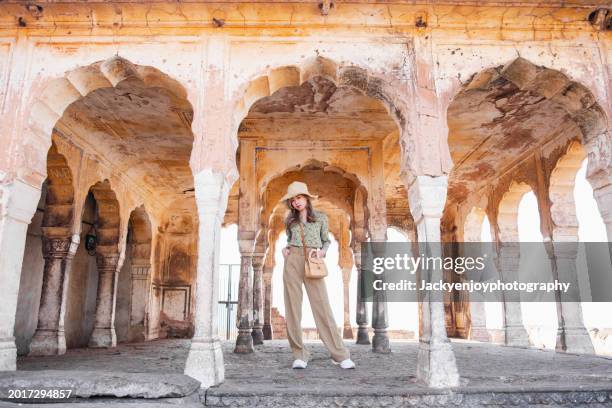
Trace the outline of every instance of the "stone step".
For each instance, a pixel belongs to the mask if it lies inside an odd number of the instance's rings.
[[[69,408],[73,407],[84,408],[107,408],[111,407],[134,408],[165,408],[169,407],[192,408],[201,408],[205,405],[197,399],[186,397],[181,398],[170,398],[151,400],[144,400],[140,398],[135,399],[131,398],[116,398],[112,399],[106,398],[102,398],[93,400],[85,399],[76,399],[69,402],[55,403],[12,403],[0,401],[0,408],[22,407],[27,408]]]
[[[169,373],[139,373],[96,371],[46,370],[21,371],[0,371],[0,400],[9,402],[9,390],[71,390],[71,397],[67,402],[82,402],[87,399],[94,398],[119,398],[127,400],[131,399],[148,400],[171,399],[181,399],[185,397],[198,398],[199,381],[183,374]]]
[[[206,407],[223,407],[294,408],[315,407],[319,408],[332,407],[384,407],[388,408],[405,407],[452,407],[471,408],[514,407],[612,407],[612,385],[602,389],[583,390],[551,389],[511,391],[501,389],[497,390],[444,391],[404,392],[391,393],[387,392],[379,393],[341,392],[327,392],[320,390],[303,390],[299,392],[273,392],[269,393],[237,392],[232,393],[220,392],[214,388],[201,392],[205,394],[202,399]]]

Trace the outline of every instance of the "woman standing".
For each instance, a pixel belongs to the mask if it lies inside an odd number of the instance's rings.
[[[290,183],[287,193],[280,201],[285,201],[290,211],[285,223],[287,236],[287,247],[282,250],[285,259],[283,276],[284,286],[284,298],[286,317],[287,335],[294,357],[293,368],[306,368],[310,354],[303,344],[301,323],[302,313],[303,283],[306,289],[317,328],[321,339],[329,351],[333,362],[346,369],[355,368],[355,364],[350,358],[350,354],[339,334],[329,302],[324,279],[313,279],[305,278],[305,260],[303,246],[306,246],[308,256],[325,257],[330,241],[328,235],[328,225],[327,216],[323,213],[313,209],[310,200],[317,197],[309,193],[306,184],[298,181]],[[302,227],[303,229],[304,242],[302,242]]]

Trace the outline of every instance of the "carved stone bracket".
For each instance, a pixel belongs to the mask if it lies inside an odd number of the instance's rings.
[[[72,251],[70,251],[72,244],[72,237],[66,237],[50,238],[43,235],[42,239],[43,257],[46,258],[63,258],[67,256]]]

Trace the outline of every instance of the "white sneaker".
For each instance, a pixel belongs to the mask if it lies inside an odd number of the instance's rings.
[[[307,366],[307,362],[304,361],[300,359],[295,359],[292,365],[293,370],[294,369],[305,369]]]
[[[339,366],[343,369],[353,369],[356,367],[354,362],[349,358],[348,358],[339,363],[332,359],[332,362],[337,365],[341,365]]]

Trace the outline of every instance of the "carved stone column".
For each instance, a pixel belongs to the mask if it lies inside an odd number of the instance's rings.
[[[522,322],[522,312],[519,293],[514,291],[503,291],[504,306],[504,320],[505,344],[510,346],[529,347],[529,339],[528,334]],[[520,244],[517,238],[516,242],[499,242],[499,268],[501,280],[507,283],[518,281],[518,275],[520,260]]]
[[[43,256],[45,260],[43,275],[43,281],[37,328],[31,341],[29,355],[51,355],[64,354],[66,350],[66,343],[64,327],[61,317],[62,304],[66,294],[64,289],[69,277],[72,261],[78,247],[79,236],[69,237],[48,237],[43,235]]]
[[[608,171],[599,171],[596,175],[589,177],[589,181],[593,187],[593,195],[598,205],[599,210],[606,227],[608,242],[612,242],[612,169],[608,169]],[[612,245],[609,245],[610,253],[610,257],[612,260]]]
[[[116,293],[114,289],[118,271],[120,253],[115,252],[108,253],[100,252],[100,247],[97,248],[96,261],[98,273],[98,281],[97,296],[94,328],[89,340],[88,346],[93,348],[102,347],[116,347],[117,343],[116,335],[113,318],[113,309],[115,302],[115,297]]]
[[[131,270],[130,316],[128,332],[128,338],[130,342],[135,341],[144,341],[147,331],[147,322],[149,281],[151,272],[151,264],[149,259],[133,259]]]
[[[372,146],[371,151],[371,193],[368,197],[368,206],[370,210],[369,225],[370,237],[370,241],[375,242],[385,242],[387,226],[386,221],[386,204],[384,182],[384,161],[382,143],[380,142]],[[383,291],[375,291],[373,295],[372,308],[372,327],[374,331],[374,335],[372,339],[372,348],[373,352],[382,353],[390,353],[390,346],[387,329],[388,327],[386,293]]]
[[[159,264],[160,260],[155,256],[150,258],[151,264],[146,284],[147,286],[146,291],[147,291],[144,323],[145,329],[145,341],[151,340],[159,338],[160,324],[160,306],[159,301],[160,291],[156,281],[159,275]],[[158,246],[161,239],[161,234],[159,231],[159,222],[154,218],[150,218],[152,231],[151,244],[152,249]],[[196,314],[197,317],[197,309]]]
[[[264,293],[264,305],[263,309],[264,317],[264,322],[262,330],[263,332],[264,340],[270,340],[273,338],[273,334],[271,322],[271,315],[272,293],[272,273],[273,267],[264,266],[263,271]]]
[[[584,325],[581,306],[580,300],[579,288],[576,269],[576,261],[578,250],[578,242],[573,243],[567,242],[553,242],[548,254],[553,256],[552,267],[556,270],[552,272],[560,281],[571,283],[567,293],[559,290],[557,304],[558,325],[556,337],[556,351],[575,353],[578,354],[596,354],[589,333]]]
[[[372,351],[376,353],[391,353],[390,343],[387,330],[388,326],[386,291],[374,291],[372,305],[372,327],[374,331],[374,334],[372,338]],[[378,239],[372,239],[373,242],[384,242],[386,239],[378,237]],[[378,254],[374,252],[373,257],[384,256],[384,254]]]
[[[2,302],[0,302],[0,371],[16,371],[16,350],[14,334],[14,330],[20,279],[28,226],[35,212],[40,196],[40,188],[34,187],[19,180],[14,180],[10,185],[0,185],[0,282],[2,282]]]
[[[350,320],[350,301],[349,290],[350,276],[352,271],[352,267],[346,266],[342,268],[343,288],[343,307],[344,311],[343,338],[346,339],[352,339],[354,338]]]
[[[195,296],[194,334],[186,362],[184,373],[200,381],[202,389],[219,384],[224,381],[224,368],[223,355],[218,330],[219,271],[219,261],[221,224],[226,210],[228,197],[231,184],[227,181],[222,173],[205,168],[194,177],[196,204],[198,209],[199,223],[198,257]]]
[[[484,303],[478,300],[470,298],[469,302],[471,321],[469,339],[482,342],[490,342],[490,336],[488,330],[486,326],[486,314],[485,310]]]
[[[428,386],[438,388],[459,386],[459,376],[455,356],[446,332],[443,297],[439,292],[420,293],[422,300],[420,304],[420,319],[422,327],[422,332],[419,339],[419,347],[417,363],[417,379]],[[418,176],[404,183],[407,184],[410,207],[417,231],[418,241],[426,256],[435,257],[441,257],[440,234],[440,221],[446,200],[448,180],[446,176],[433,177],[425,176]],[[442,280],[442,270],[435,267],[435,262],[432,269],[419,271],[420,279],[430,282],[437,282]]]
[[[239,147],[240,151],[240,157],[239,168],[240,172],[239,185],[238,214],[238,237],[241,260],[238,300],[238,310],[237,321],[238,333],[234,353],[253,353],[253,339],[251,333],[253,329],[253,276],[252,259],[259,227],[258,218],[258,207],[257,180],[255,167],[256,159],[256,140],[242,140]]]
[[[368,332],[368,313],[365,301],[362,300],[362,295],[363,275],[361,267],[361,245],[358,241],[354,246],[353,252],[354,254],[354,261],[357,271],[357,280],[356,313],[356,320],[358,327],[356,344],[370,345],[370,342]]]
[[[578,252],[579,239],[578,232],[579,226],[576,214],[576,204],[574,198],[574,177],[555,177],[552,184],[553,175],[548,183],[540,182],[543,195],[542,203],[540,211],[543,219],[549,218],[550,222],[546,224],[548,234],[552,240],[545,240],[545,245],[550,261],[553,278],[570,284],[569,292],[557,291],[555,295],[557,315],[556,351],[567,352],[581,354],[595,354],[591,338],[584,324],[583,320],[576,263]],[[562,162],[556,165],[560,173],[566,170]],[[576,168],[571,168],[572,174]],[[607,198],[612,199],[612,194]]]
[[[252,336],[254,345],[259,345],[263,344],[264,337],[263,330],[264,321],[263,310],[263,270],[262,272],[263,264],[263,254],[253,255],[252,261],[253,273],[253,329],[251,334]]]
[[[241,262],[238,299],[237,323],[238,333],[234,350],[235,353],[245,354],[253,352],[253,339],[251,333],[253,329],[253,271],[252,264],[254,239],[239,239],[240,250],[241,254]]]
[[[482,342],[490,342],[490,335],[486,325],[486,314],[484,304],[484,300],[482,294],[477,292],[469,293],[470,320],[469,335],[469,339]],[[477,249],[481,248],[483,245],[478,243],[479,239],[477,240],[465,239],[466,243],[464,256],[473,257],[480,256]]]

